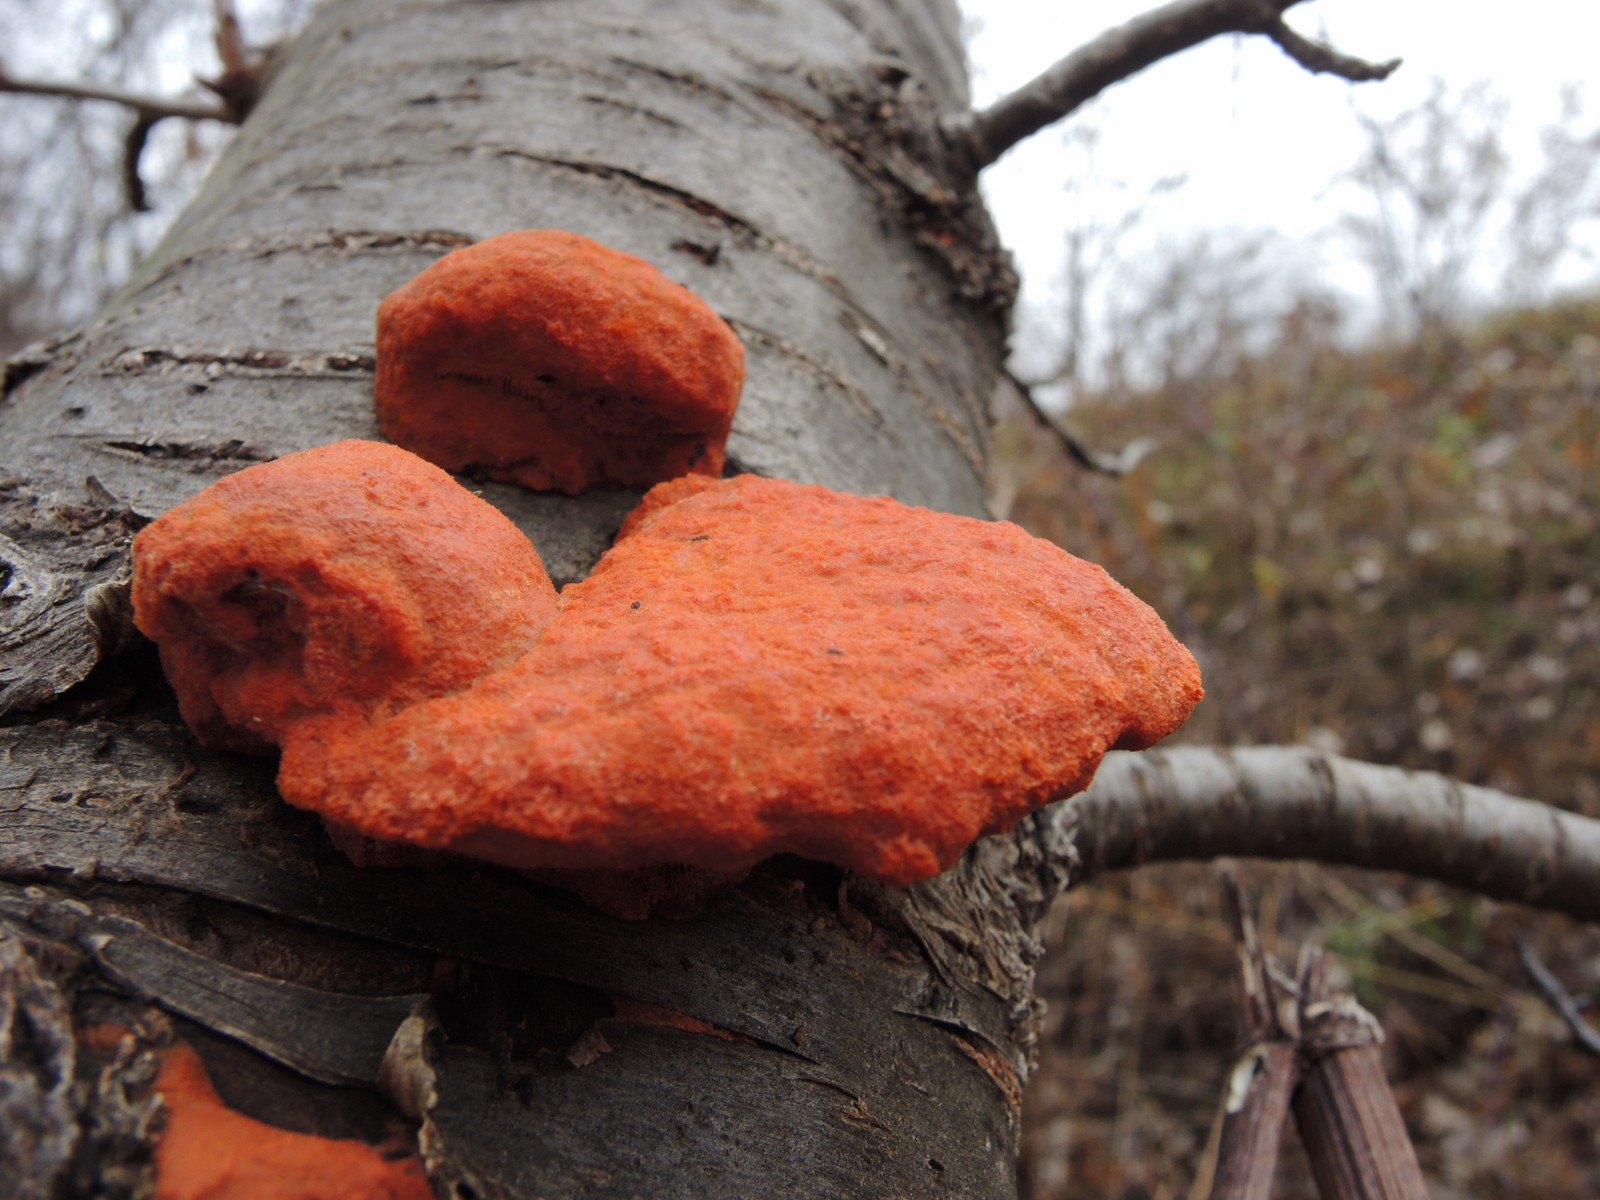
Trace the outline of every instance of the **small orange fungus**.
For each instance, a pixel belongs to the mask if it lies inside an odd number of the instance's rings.
[[[438,469],[393,445],[347,440],[284,457],[225,478],[163,515],[135,538],[133,600],[137,626],[161,646],[163,666],[189,724],[206,744],[256,751],[281,743],[292,724],[310,714],[340,712],[373,715],[465,687],[488,672],[507,666],[529,648],[556,609],[556,594],[531,543],[510,521]]]
[[[226,1107],[215,1090],[196,1051],[181,1042],[166,1052],[155,1085],[166,1105],[167,1123],[157,1144],[155,1200],[432,1200],[433,1195],[420,1160],[414,1155],[392,1160],[367,1143],[302,1134],[267,1125]]]
[[[448,254],[383,300],[378,312],[375,402],[381,427],[392,440],[450,471],[474,469],[535,489],[576,493],[599,483],[643,487],[691,472],[718,476],[743,380],[744,352],[738,338],[704,301],[641,259],[565,230],[509,232]]]

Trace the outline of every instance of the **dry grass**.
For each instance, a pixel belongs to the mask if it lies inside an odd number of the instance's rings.
[[[1087,475],[1062,461],[1049,438],[1018,414],[998,434],[1016,519],[1113,572],[1158,607],[1203,662],[1210,694],[1182,737],[1202,742],[1308,742],[1377,761],[1434,769],[1600,816],[1600,302],[1503,317],[1455,342],[1353,354],[1291,317],[1274,349],[1155,393],[1080,404],[1069,421],[1085,442],[1108,448],[1155,431],[1164,445],[1124,480]],[[1312,939],[1335,951],[1354,989],[1385,1023],[1391,1076],[1437,1198],[1600,1195],[1600,1068],[1531,991],[1509,937],[1521,930],[1576,994],[1600,986],[1600,931],[1392,878],[1297,866],[1248,870],[1268,936],[1287,952]],[[1062,902],[1041,983],[1051,1007],[1039,1072],[1031,1088],[1024,1165],[1033,1197],[1185,1197],[1202,1155],[1238,1030],[1231,961],[1209,869],[1166,867],[1092,887]],[[1315,1195],[1298,1151],[1288,1151],[1281,1174],[1283,1197]]]

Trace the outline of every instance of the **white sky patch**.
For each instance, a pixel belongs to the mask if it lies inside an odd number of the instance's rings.
[[[1047,302],[1062,259],[1063,228],[1080,205],[1109,216],[1147,195],[1161,177],[1182,174],[1185,186],[1152,208],[1142,230],[1151,236],[1198,228],[1262,228],[1278,230],[1322,255],[1322,276],[1354,291],[1366,277],[1330,231],[1352,201],[1351,188],[1337,182],[1358,160],[1366,143],[1356,112],[1386,118],[1419,105],[1439,79],[1454,94],[1481,80],[1509,104],[1504,140],[1524,173],[1538,154],[1538,130],[1560,114],[1562,89],[1593,76],[1594,47],[1600,44],[1600,6],[1568,0],[1527,0],[1514,6],[1475,6],[1449,0],[1316,0],[1288,11],[1295,28],[1372,62],[1401,57],[1405,63],[1388,81],[1359,84],[1307,73],[1265,38],[1221,38],[1164,61],[1115,86],[1071,118],[1010,152],[982,177],[986,196],[1024,277],[1024,305],[1034,309]],[[1155,6],[1146,0],[1083,0],[1070,4],[1024,0],[965,0],[977,106],[1013,89],[1095,35]],[[1090,121],[1100,130],[1091,176],[1062,148],[1072,127]]]

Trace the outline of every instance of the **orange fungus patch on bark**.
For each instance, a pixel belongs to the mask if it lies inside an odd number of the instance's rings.
[[[188,723],[205,743],[259,752],[282,742],[293,725],[309,715],[340,713],[366,718],[466,687],[483,675],[509,665],[531,646],[556,609],[556,594],[531,543],[510,521],[437,468],[396,447],[366,441],[346,441],[284,457],[222,479],[140,532],[134,544],[133,602],[137,626],[160,645],[163,665]]]
[[[378,312],[375,399],[380,426],[393,441],[450,470],[473,469],[535,489],[576,493],[596,484],[646,486],[691,472],[718,476],[743,380],[744,352],[738,338],[705,302],[642,259],[562,230],[529,230],[503,234],[448,254],[383,300]]]
[[[323,1138],[272,1127],[227,1108],[213,1087],[197,1053],[180,1042],[165,1054],[155,1085],[166,1105],[167,1123],[157,1144],[155,1200],[433,1200],[420,1160],[413,1156],[391,1160],[364,1142]]]
[[[1037,806],[1085,787],[1107,748],[1142,748],[1178,727],[1202,694],[1196,664],[1153,612],[1100,570],[1007,523],[977,521],[792,483],[744,477],[664,486],[586,580],[561,593],[558,613],[525,656],[467,688],[397,710],[307,716],[286,737],[278,784],[285,798],[368,837],[453,851],[521,868],[626,870],[671,862],[731,873],[781,851],[829,861],[897,885],[945,870],[977,836],[1006,829]]]

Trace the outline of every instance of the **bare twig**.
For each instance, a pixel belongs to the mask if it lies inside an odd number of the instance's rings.
[[[159,97],[92,82],[25,79],[12,76],[0,64],[0,92],[38,95],[117,104],[132,110],[135,118],[124,140],[123,170],[125,193],[131,210],[145,212],[149,206],[139,165],[152,128],[163,120],[175,117],[193,121],[208,120],[240,125],[258,102],[270,70],[273,52],[258,53],[246,44],[232,0],[213,0],[216,23],[215,43],[224,72],[215,79],[197,78],[197,82],[215,94],[221,103],[175,97]]]
[[[1267,1200],[1271,1197],[1281,1141],[1298,1072],[1296,1049],[1292,1041],[1268,1040],[1251,1043],[1230,1070],[1223,1102],[1223,1116],[1216,1163],[1207,1194],[1212,1200]]]
[[[215,42],[218,55],[225,72],[239,72],[251,70],[259,62],[244,39],[241,25],[232,0],[214,0],[213,8],[216,25]]]
[[[123,176],[124,192],[129,208],[135,212],[148,212],[149,206],[146,189],[139,167],[143,152],[151,131],[162,117],[139,113],[125,136],[123,156]]]
[[[1148,437],[1135,438],[1119,451],[1113,452],[1096,451],[1086,446],[1062,426],[1042,407],[1033,393],[1032,386],[1007,370],[1003,376],[1013,388],[1033,418],[1055,437],[1068,457],[1085,469],[1118,478],[1131,471],[1158,446],[1156,439]]]
[[[1310,72],[1332,74],[1354,82],[1383,81],[1402,64],[1399,58],[1377,63],[1344,54],[1327,45],[1305,37],[1294,30],[1280,19],[1262,31],[1294,61]],[[1301,0],[1290,0],[1295,4]]]
[[[178,117],[193,120],[214,120],[228,122],[233,119],[227,109],[213,102],[172,97],[157,97],[112,86],[86,82],[27,79],[13,76],[0,66],[0,92],[53,96],[79,100],[109,102],[130,108],[140,117],[154,121],[169,117]]]
[[[191,120],[211,120],[235,124],[239,119],[231,105],[172,97],[156,97],[111,86],[85,82],[24,79],[12,76],[0,66],[0,92],[58,97],[82,101],[108,102],[132,109],[135,118],[124,140],[123,170],[125,194],[130,208],[137,212],[147,211],[148,205],[144,185],[139,169],[140,160],[151,130],[160,121],[173,117]]]
[[[1215,1168],[1206,1194],[1214,1200],[1270,1200],[1283,1130],[1299,1074],[1297,1009],[1277,1004],[1276,988],[1254,919],[1235,877],[1225,870],[1221,879],[1224,912],[1233,930],[1245,1016],[1246,1047],[1229,1074],[1222,1106],[1222,1121]],[[1284,1026],[1285,1015],[1295,1023],[1293,1029]]]
[[[1520,959],[1525,969],[1553,1008],[1558,1012],[1581,1045],[1592,1053],[1600,1055],[1600,1032],[1584,1019],[1580,1006],[1550,969],[1546,966],[1528,942],[1519,935],[1512,935]]]
[[[1428,1193],[1416,1155],[1386,1077],[1379,1047],[1383,1034],[1375,1019],[1350,996],[1327,997],[1323,955],[1314,949],[1303,962],[1300,977],[1301,1045],[1308,1062],[1293,1103],[1296,1123],[1321,1196],[1328,1200],[1425,1200]]]
[[[1293,31],[1282,19],[1282,12],[1303,0],[1175,0],[1100,35],[985,110],[950,116],[944,126],[954,152],[966,170],[975,175],[1014,145],[1069,114],[1108,87],[1167,57],[1223,34],[1259,34],[1270,38],[1307,71],[1335,74],[1353,81],[1380,80],[1394,72],[1401,60],[1375,64],[1338,53]]]
[[[258,102],[270,75],[277,47],[269,47],[264,51],[251,47],[246,41],[232,0],[214,0],[213,6],[216,25],[214,38],[218,57],[223,67],[222,73],[216,78],[199,77],[197,81],[216,94],[230,110],[236,123],[242,123]]]
[[[1151,862],[1228,856],[1308,860],[1403,872],[1452,884],[1482,895],[1561,912],[1586,920],[1600,920],[1600,821],[1432,773],[1375,765],[1296,747],[1203,748],[1182,746],[1108,755],[1090,789],[1039,814],[1035,833],[1052,855],[1081,864],[1070,880],[1075,885],[1105,872]]]

